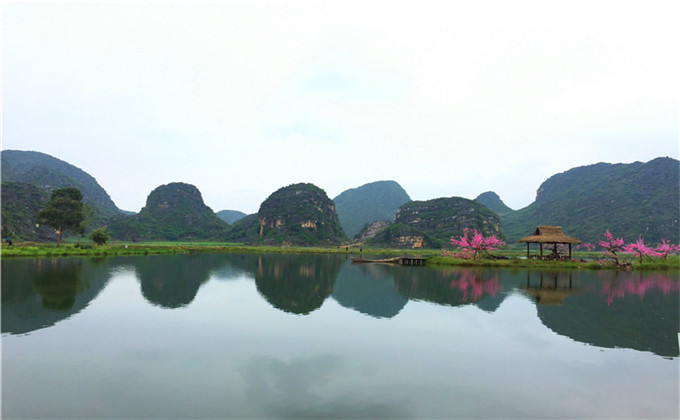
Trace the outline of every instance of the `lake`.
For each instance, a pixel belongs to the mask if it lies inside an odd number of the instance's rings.
[[[603,418],[679,418],[679,273],[671,272],[570,271],[409,267],[370,264],[358,265],[339,255],[222,255],[196,254],[172,256],[18,259],[2,259],[2,418]]]

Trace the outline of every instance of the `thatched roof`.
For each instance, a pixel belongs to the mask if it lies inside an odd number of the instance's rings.
[[[518,240],[517,242],[532,243],[546,243],[569,244],[580,244],[582,241],[564,234],[560,226],[539,226],[534,233],[534,234]]]

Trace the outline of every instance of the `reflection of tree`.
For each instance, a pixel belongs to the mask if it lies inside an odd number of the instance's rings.
[[[497,293],[502,289],[497,274],[489,270],[465,268],[459,268],[444,270],[439,270],[415,267],[414,268],[394,267],[395,286],[397,291],[410,299],[422,300],[444,305],[457,306],[470,303],[474,303],[483,310],[496,310],[505,295]]]
[[[284,311],[299,314],[307,314],[320,307],[332,291],[333,285],[338,274],[342,261],[335,256],[307,255],[261,255],[258,259],[255,277],[257,289],[264,298],[275,307]]]
[[[408,300],[395,290],[392,277],[383,270],[386,266],[366,264],[344,264],[333,287],[332,297],[341,305],[378,318],[390,318],[396,316],[406,304]]]
[[[167,256],[150,256],[135,259],[135,268],[140,282],[143,296],[151,303],[166,308],[176,308],[185,306],[191,303],[195,297],[200,286],[209,279],[211,271],[224,266],[225,262],[221,255],[197,254],[189,255]]]
[[[450,284],[452,288],[457,288],[463,292],[463,302],[467,302],[470,294],[472,295],[471,300],[475,302],[479,301],[485,293],[494,297],[502,289],[497,276],[483,278],[478,271],[466,270],[462,272],[457,280],[453,280]]]
[[[44,264],[43,270],[40,270],[34,278],[35,289],[42,297],[42,304],[47,309],[58,311],[67,311],[72,307],[76,296],[83,287],[83,279],[81,275],[82,265],[82,259],[76,259],[67,262],[57,258],[50,260],[50,264]]]
[[[115,264],[114,259],[105,261],[82,258],[45,258],[41,259],[15,259],[2,261],[2,333],[21,334],[48,327],[81,311],[103,290],[110,277],[110,266]]]
[[[679,356],[677,333],[680,327],[680,322],[678,318],[679,294],[670,292],[677,289],[677,274],[659,273],[654,274],[610,271],[603,271],[596,274],[578,272],[579,282],[585,286],[594,285],[596,289],[565,300],[561,306],[537,305],[538,316],[547,327],[559,334],[567,336],[578,341],[602,347],[615,348],[620,347],[652,352],[664,356],[675,357]],[[605,298],[595,290],[603,291]],[[635,292],[627,293],[627,289]]]
[[[627,295],[631,295],[643,297],[650,291],[657,290],[661,292],[664,296],[680,290],[680,280],[677,275],[662,274],[656,273],[650,275],[642,273],[628,273],[624,274],[614,270],[613,272],[599,273],[602,280],[602,294],[606,295],[608,304],[611,304],[615,298],[620,299]]]

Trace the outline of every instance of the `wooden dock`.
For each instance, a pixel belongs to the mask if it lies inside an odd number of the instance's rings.
[[[405,256],[399,257],[394,257],[383,259],[368,259],[361,257],[351,257],[352,263],[373,263],[394,264],[414,266],[421,266],[425,264],[426,258],[418,256]]]

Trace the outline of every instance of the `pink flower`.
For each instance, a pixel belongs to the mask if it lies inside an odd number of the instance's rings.
[[[482,233],[475,229],[472,230],[472,238],[470,239],[468,235],[469,229],[465,228],[463,231],[463,235],[458,238],[460,239],[451,238],[451,243],[456,246],[462,249],[460,254],[462,258],[471,258],[476,259],[481,252],[489,253],[488,252],[496,249],[501,246],[505,243],[492,235],[489,237],[484,237]]]

